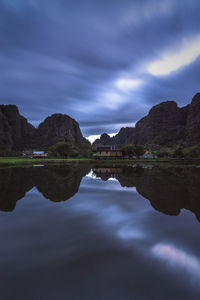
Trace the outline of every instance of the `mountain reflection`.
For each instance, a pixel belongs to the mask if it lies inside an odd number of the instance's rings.
[[[49,167],[45,166],[43,167],[36,167],[16,168],[0,169],[0,210],[5,211],[10,211],[14,210],[17,201],[24,197],[26,193],[34,187],[36,187],[41,194],[46,198],[52,201],[56,202],[63,201],[67,200],[73,196],[78,192],[81,181],[84,176],[89,172],[90,168],[76,168],[68,166],[53,166]]]
[[[174,216],[178,215],[183,208],[192,211],[200,222],[200,169],[195,167],[159,167],[150,165],[134,166],[119,168],[107,168],[95,167],[93,170],[95,175],[103,180],[107,180],[110,178],[116,178],[122,187],[135,187],[138,193],[150,201],[152,207],[158,211],[168,215]]]
[[[200,222],[200,169],[193,167],[160,167],[148,165],[136,166],[109,167],[96,166],[92,168],[92,179],[97,177],[105,181],[114,178],[120,183],[121,187],[135,187],[138,193],[150,201],[152,207],[157,210],[165,214],[174,216],[178,215],[183,208],[192,211]],[[56,202],[68,200],[78,192],[81,181],[84,176],[89,173],[91,168],[84,166],[80,167],[64,166],[45,166],[43,167],[33,167],[0,169],[0,210],[5,211],[10,211],[14,210],[17,201],[24,197],[26,193],[34,187],[46,198],[52,201]]]

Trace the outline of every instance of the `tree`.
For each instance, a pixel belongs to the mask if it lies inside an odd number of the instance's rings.
[[[129,157],[129,158],[133,156],[135,154],[135,150],[134,145],[130,144],[128,145],[127,145],[121,148],[121,151],[123,151],[125,155]]]
[[[164,151],[159,151],[156,153],[157,157],[161,158],[168,157],[169,157],[170,153],[168,151],[162,150]]]
[[[143,146],[141,145],[136,145],[134,149],[134,152],[137,158],[138,158],[144,154],[145,154],[145,150]]]
[[[74,149],[73,149],[72,145],[68,142],[59,142],[49,148],[49,152],[50,156],[59,157],[68,157],[72,155]]]
[[[199,158],[200,156],[200,144],[198,144],[196,145],[191,147],[185,150],[185,156],[189,157],[190,158]]]
[[[184,155],[183,151],[181,147],[178,148],[174,151],[172,156],[175,158],[183,158],[184,156]]]

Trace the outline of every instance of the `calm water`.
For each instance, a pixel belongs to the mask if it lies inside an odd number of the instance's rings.
[[[116,167],[103,167],[95,166],[92,171],[89,167],[74,168],[70,167],[48,167],[38,166],[33,167],[0,169],[0,299],[24,300],[79,299],[95,300],[164,299],[200,299],[200,167],[184,167],[163,168],[150,166]]]

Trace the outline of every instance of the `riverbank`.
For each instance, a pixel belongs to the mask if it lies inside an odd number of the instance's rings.
[[[139,159],[127,160],[129,159],[123,160],[100,160],[85,158],[65,158],[67,159],[59,158],[39,158],[41,159],[34,158],[12,157],[0,157],[0,167],[7,166],[33,165],[40,165],[58,164],[67,165],[71,164],[75,165],[80,164],[92,164],[105,165],[118,164],[122,165],[133,164],[147,163],[145,164],[161,163],[168,164],[166,163],[173,164],[194,164],[192,165],[200,164],[200,159],[192,159],[188,160],[184,159],[159,158],[153,159]]]
[[[86,163],[92,161],[91,159],[82,158],[76,159],[71,158],[67,159],[59,158],[32,158],[14,157],[0,157],[0,166],[6,166],[25,165],[36,165],[40,164],[44,165],[51,164],[63,164],[78,163],[82,163],[82,162]]]

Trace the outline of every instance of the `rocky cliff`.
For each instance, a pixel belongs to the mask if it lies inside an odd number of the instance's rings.
[[[193,145],[200,143],[200,92],[193,97],[192,103],[180,109],[174,101],[169,101],[163,102],[151,108],[147,116],[146,116],[137,122],[135,128],[122,128],[117,135],[112,138],[108,136],[105,140],[105,134],[93,143],[96,145],[131,144],[129,143],[138,144],[144,144],[162,146],[171,146],[181,144],[184,146]]]
[[[20,115],[17,106],[13,105],[0,105],[0,149],[3,150],[13,150],[11,149],[17,150],[22,149],[31,142],[36,130],[24,117]]]
[[[47,148],[50,146],[56,143],[61,140],[63,140],[65,134],[67,133],[71,135],[74,139],[75,144],[79,146],[87,146],[89,142],[84,138],[83,137],[78,123],[73,119],[67,115],[65,114],[54,114],[51,116],[46,118],[38,127],[36,132],[34,142],[35,140],[36,145],[43,145],[41,146]]]
[[[106,133],[102,134],[99,139],[96,139],[93,144],[94,145],[96,146],[101,145],[112,145],[129,144],[134,144],[135,142],[135,128],[127,127],[125,128],[121,128],[119,132],[116,136],[112,137],[111,137]]]
[[[52,145],[61,140],[62,140],[66,132],[72,135],[76,144],[81,147],[87,147],[89,142],[84,139],[81,132],[79,125],[76,121],[67,115],[61,114],[55,114],[47,118],[41,123],[37,129],[29,123],[27,121],[24,117],[19,114],[18,108],[14,105],[0,105],[0,150],[22,150],[28,148],[33,148],[40,149],[47,148]]]

